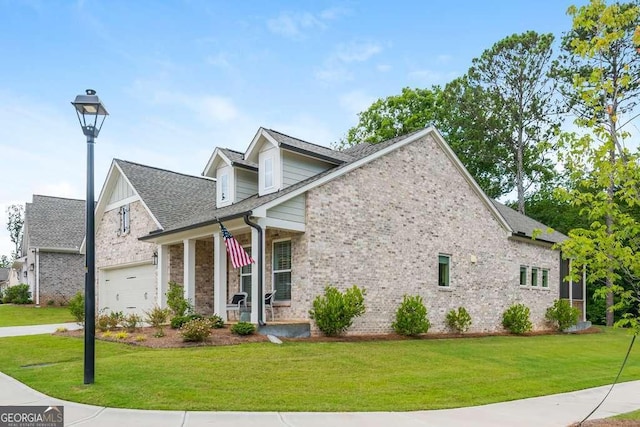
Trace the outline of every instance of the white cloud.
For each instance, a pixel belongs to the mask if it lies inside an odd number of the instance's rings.
[[[231,69],[232,67],[227,54],[224,52],[220,52],[216,54],[208,57],[207,57],[206,61],[208,64],[218,68],[225,69]]]
[[[316,71],[315,74],[316,79],[329,83],[333,83],[344,82],[348,81],[353,80],[353,73],[346,69],[343,65],[334,63],[325,63],[322,68]]]
[[[328,27],[327,22],[348,14],[348,10],[343,8],[336,7],[323,10],[316,14],[307,11],[301,12],[282,12],[276,17],[267,20],[267,27],[272,33],[294,39],[300,39],[304,37],[306,32],[316,29],[319,30],[324,30]]]
[[[316,79],[329,83],[333,83],[349,81],[353,79],[353,73],[347,66],[351,64],[365,62],[382,51],[383,47],[380,44],[372,42],[357,42],[352,42],[339,44],[333,53],[326,59],[321,67],[315,73]]]
[[[205,96],[200,101],[201,108],[200,112],[205,120],[209,119],[217,121],[227,122],[236,119],[238,116],[238,112],[232,101],[230,99],[216,96]]]
[[[355,90],[357,91],[352,91],[345,94],[340,97],[339,102],[342,108],[346,110],[350,115],[355,116],[359,113],[365,110],[376,100],[375,97],[371,96],[360,90]]]
[[[370,42],[353,42],[346,44],[342,44],[338,46],[335,56],[338,60],[345,63],[358,62],[363,62],[382,51],[382,46],[376,43]]]

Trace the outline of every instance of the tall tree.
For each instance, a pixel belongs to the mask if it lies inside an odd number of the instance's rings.
[[[10,261],[6,255],[2,255],[1,257],[0,255],[0,268],[5,268],[10,267],[12,263]]]
[[[632,152],[624,146],[629,134],[624,127],[631,122],[633,111],[640,93],[640,57],[636,51],[640,38],[636,31],[640,22],[640,9],[636,3],[606,5],[604,0],[593,0],[586,6],[569,8],[568,12],[573,18],[573,27],[563,39],[564,54],[558,66],[558,75],[565,83],[562,89],[569,106],[577,116],[575,123],[584,130],[585,135],[567,134],[562,137],[566,150],[561,157],[572,177],[579,185],[572,191],[565,192],[565,197],[576,205],[580,206],[591,222],[590,228],[572,230],[570,239],[562,245],[565,254],[575,259],[574,266],[583,264],[589,266],[589,282],[605,281],[605,287],[600,292],[606,295],[607,325],[615,323],[612,309],[633,303],[638,304],[640,296],[638,281],[640,277],[640,224],[637,213],[640,201],[640,172],[638,151]],[[613,295],[618,290],[621,294],[620,305],[615,305]],[[622,319],[638,328],[638,318]],[[631,288],[626,290],[620,286],[623,281],[631,284]]]
[[[15,244],[15,250],[12,255],[13,255],[14,259],[21,256],[24,219],[24,207],[21,205],[10,205],[7,209],[7,215],[8,219],[7,224],[7,229],[9,233],[11,241]]]
[[[513,186],[517,191],[518,211],[525,214],[525,193],[533,184],[550,178],[553,174],[553,165],[547,155],[551,147],[549,143],[559,129],[560,117],[557,113],[554,100],[555,80],[551,78],[552,51],[553,35],[529,31],[524,33],[511,35],[500,41],[473,61],[472,66],[467,74],[470,86],[482,88],[487,95],[481,98],[481,103],[475,107],[501,123],[503,143],[510,154],[508,167]]]

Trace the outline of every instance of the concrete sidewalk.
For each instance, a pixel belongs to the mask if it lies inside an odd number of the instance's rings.
[[[0,327],[0,338],[7,337],[18,336],[33,335],[54,333],[59,328],[65,328],[68,330],[76,330],[82,328],[76,323],[60,323],[58,324],[35,325],[25,326]]]
[[[533,427],[554,426],[566,426],[583,418],[592,410],[607,392],[608,386],[567,393],[473,407],[444,410],[405,412],[308,413],[304,412],[212,412],[140,410],[107,408],[64,401],[49,397],[0,372],[0,405],[31,405],[64,406],[65,426],[171,427],[240,426],[279,427],[351,427],[364,426],[371,427],[466,426],[529,426]],[[601,408],[591,419],[607,417],[640,409],[640,380],[616,385],[614,390]]]

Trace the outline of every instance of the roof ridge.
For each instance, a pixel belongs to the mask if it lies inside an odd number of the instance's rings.
[[[50,198],[65,200],[76,201],[80,201],[84,202],[87,200],[83,199],[66,197],[54,196],[39,194],[33,194],[32,197],[34,196]],[[33,202],[27,202],[25,203],[32,204],[33,204]]]
[[[294,136],[289,135],[279,131],[273,129],[267,128],[266,130],[274,132],[286,137],[298,140],[307,144],[316,146],[321,148],[326,149],[340,153],[340,151],[326,146],[311,142],[302,139]]]
[[[243,152],[229,148],[223,147],[219,147],[222,149],[226,150],[231,151],[238,154],[244,154]]]
[[[150,169],[154,169],[160,171],[167,172],[192,178],[197,178],[202,179],[208,181],[212,180],[212,178],[206,177],[199,175],[193,175],[181,172],[174,171],[167,169],[143,164],[126,160],[114,158],[114,161],[126,163],[146,168]]]

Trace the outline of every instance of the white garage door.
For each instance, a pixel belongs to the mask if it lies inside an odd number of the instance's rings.
[[[156,266],[152,265],[142,265],[133,267],[105,270],[101,270],[101,277],[99,295],[99,308],[109,312],[113,311],[115,312],[120,311],[126,314],[135,313],[145,317],[145,312],[153,308],[156,298],[156,275],[155,277]]]

